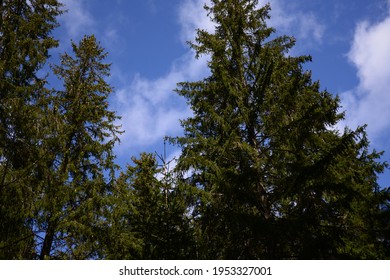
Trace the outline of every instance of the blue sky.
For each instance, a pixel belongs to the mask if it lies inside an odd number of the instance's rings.
[[[120,122],[125,132],[121,137],[121,144],[116,147],[117,161],[121,166],[130,161],[130,156],[137,156],[141,151],[163,153],[163,136],[178,136],[183,132],[178,121],[192,115],[185,101],[174,93],[177,82],[192,80],[197,80],[207,76],[206,56],[196,60],[185,42],[194,39],[196,27],[212,31],[213,25],[207,18],[202,6],[207,0],[63,0],[68,12],[60,18],[61,27],[55,31],[55,36],[61,41],[61,47],[52,52],[54,61],[59,53],[69,50],[70,40],[78,41],[85,34],[94,34],[109,54],[107,61],[112,63],[111,76],[108,82],[116,89],[110,100],[111,109],[123,117]],[[340,96],[342,101],[341,105],[346,112],[346,120],[337,126],[341,129],[346,125],[352,128],[364,124],[368,124],[368,135],[373,149],[387,151],[382,159],[390,161],[390,0],[272,0],[268,1],[260,0],[260,5],[270,1],[272,10],[269,25],[275,27],[278,34],[294,35],[297,40],[296,47],[291,51],[293,55],[310,54],[313,58],[313,62],[306,65],[312,71],[314,80],[320,80],[322,88]],[[390,185],[390,174],[388,170],[380,179],[380,185],[385,186]],[[168,147],[169,157],[177,156],[179,152],[175,147]]]

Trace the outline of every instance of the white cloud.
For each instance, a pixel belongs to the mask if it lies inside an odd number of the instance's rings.
[[[64,7],[67,11],[61,16],[60,20],[65,27],[69,37],[73,38],[78,37],[85,34],[92,33],[88,31],[96,24],[92,16],[84,6],[84,1],[78,0],[63,0]]]
[[[275,28],[278,34],[283,33],[283,34],[295,36],[298,40],[298,45],[300,40],[304,40],[306,48],[313,44],[321,44],[325,29],[325,25],[321,23],[313,13],[304,13],[292,7],[291,2],[282,0],[259,0],[259,6],[263,6],[268,3],[270,3],[271,9],[271,17],[269,21],[269,26]]]
[[[121,147],[142,146],[151,145],[158,141],[161,141],[165,135],[174,136],[180,134],[181,128],[179,120],[184,119],[192,114],[184,99],[178,96],[174,91],[178,82],[192,80],[196,80],[202,77],[207,71],[205,58],[195,60],[192,52],[188,52],[172,66],[169,72],[164,76],[153,80],[137,75],[133,78],[130,85],[124,87],[117,92],[116,97],[116,107],[122,117],[121,124],[125,132],[121,139],[122,143]]]
[[[214,25],[212,21],[207,17],[207,12],[204,8],[205,4],[206,5],[210,6],[211,0],[187,0],[183,1],[179,9],[179,22],[181,26],[181,38],[183,42],[193,41],[196,35],[196,29],[202,29],[210,32],[214,32]]]
[[[297,19],[299,22],[299,30],[298,35],[299,33],[299,38],[304,39],[312,38],[317,43],[321,43],[323,35],[325,30],[325,26],[323,24],[319,23],[316,17],[311,13],[304,15],[301,13],[299,17]]]
[[[383,136],[383,132],[390,127],[390,94],[389,90],[390,86],[390,15],[380,23],[371,24],[365,21],[358,24],[355,33],[351,48],[348,57],[357,69],[357,73],[359,80],[359,85],[354,89],[344,93],[341,95],[343,108],[346,110],[346,119],[345,124],[353,128],[359,125],[368,124],[368,132],[374,139]]]

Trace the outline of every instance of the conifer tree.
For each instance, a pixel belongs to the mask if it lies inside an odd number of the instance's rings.
[[[45,164],[40,165],[40,176],[42,187],[42,198],[36,202],[37,206],[38,226],[43,236],[43,240],[39,247],[41,259],[48,258],[69,258],[76,259],[99,258],[101,243],[105,238],[108,225],[108,221],[103,218],[108,207],[106,198],[110,191],[114,178],[115,167],[113,149],[120,133],[119,127],[113,124],[118,117],[108,109],[108,98],[112,90],[105,80],[109,73],[109,65],[103,62],[107,55],[93,36],[85,36],[78,44],[72,43],[73,56],[65,53],[61,58],[61,64],[53,67],[53,71],[63,83],[63,90],[52,93],[51,108],[52,133],[43,142],[43,152],[47,155]]]
[[[38,75],[49,56],[49,50],[57,46],[57,42],[50,34],[57,25],[56,17],[61,13],[61,5],[55,0],[36,0],[32,1],[22,0],[1,0],[0,5],[0,259],[34,258],[34,233],[32,221],[34,200],[38,190],[31,180],[35,171],[37,164],[41,159],[38,152],[45,126],[41,122],[46,101],[45,78]]]
[[[193,234],[189,219],[186,215],[187,209],[186,194],[185,190],[173,182],[170,172],[163,172],[163,167],[158,166],[156,158],[151,154],[142,153],[139,159],[132,157],[133,165],[128,166],[126,172],[121,173],[116,183],[112,198],[113,217],[109,220],[113,221],[111,242],[108,246],[109,251],[108,258],[123,259],[189,259],[194,258]]]
[[[267,26],[270,6],[259,8],[257,0],[213,0],[211,7],[205,7],[216,27],[214,34],[198,29],[196,41],[190,44],[197,56],[210,55],[209,68],[211,73],[209,77],[197,82],[183,82],[178,85],[177,93],[186,98],[195,115],[181,122],[186,135],[176,138],[183,150],[176,169],[183,181],[201,191],[194,206],[194,219],[197,225],[198,257],[207,259],[310,258],[380,258],[384,256],[380,235],[382,230],[378,218],[380,205],[386,199],[384,190],[379,197],[376,193],[378,175],[387,164],[379,162],[381,153],[370,152],[364,125],[353,131],[347,128],[342,133],[331,128],[344,117],[339,111],[339,98],[321,89],[319,82],[313,82],[309,71],[304,70],[303,65],[312,59],[308,56],[293,57],[289,53],[295,42],[294,38],[286,36],[276,36],[274,29]]]

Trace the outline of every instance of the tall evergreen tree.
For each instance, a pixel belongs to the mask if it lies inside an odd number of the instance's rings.
[[[143,153],[139,159],[133,158],[133,165],[129,165],[126,171],[119,176],[112,198],[113,217],[109,220],[113,221],[111,241],[108,245],[108,258],[123,259],[185,259],[194,258],[194,243],[191,224],[187,215],[187,191],[180,186],[176,185],[170,172],[159,166],[156,159],[153,155]]]
[[[309,56],[292,57],[288,54],[295,42],[294,38],[286,36],[276,36],[273,29],[267,26],[270,6],[259,8],[257,0],[212,0],[212,5],[206,8],[215,26],[215,34],[198,29],[196,41],[190,44],[197,56],[210,55],[209,68],[212,75],[198,82],[181,82],[176,91],[188,101],[195,115],[181,122],[186,134],[176,140],[182,147],[182,155],[179,160],[177,168],[184,182],[203,191],[194,204],[194,218],[198,226],[198,257],[203,258],[242,259],[265,258],[379,258],[384,256],[380,235],[381,227],[378,221],[379,205],[386,199],[383,193],[376,195],[378,173],[387,165],[378,161],[381,153],[369,152],[365,127],[339,132],[331,128],[344,117],[339,112],[339,99],[326,91],[320,90],[319,82],[312,82],[310,71],[304,71],[303,64],[311,60]]]
[[[31,222],[33,204],[37,189],[31,182],[31,177],[40,159],[38,151],[44,127],[40,122],[45,113],[42,109],[46,97],[45,90],[45,77],[39,77],[38,73],[42,68],[49,56],[48,53],[50,49],[57,46],[57,42],[50,34],[57,25],[56,17],[61,13],[60,9],[61,5],[55,0],[0,0],[0,7],[0,259],[32,258],[34,254],[34,234]]]
[[[99,257],[101,244],[108,226],[108,221],[103,218],[108,206],[106,198],[113,184],[115,167],[113,150],[114,144],[118,141],[119,127],[113,124],[118,117],[108,109],[108,98],[113,89],[106,83],[105,79],[109,74],[109,65],[103,62],[107,55],[93,36],[85,36],[78,45],[72,42],[73,56],[66,54],[62,55],[60,65],[53,67],[53,71],[63,83],[63,90],[54,92],[50,105],[50,117],[52,124],[52,131],[43,142],[42,151],[46,156],[46,161],[40,165],[39,176],[42,187],[41,198],[36,201],[37,226],[43,237],[42,242],[39,246],[39,258],[69,258],[82,259]]]

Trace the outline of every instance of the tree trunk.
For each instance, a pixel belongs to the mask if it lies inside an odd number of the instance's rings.
[[[51,221],[49,221],[48,229],[47,229],[43,244],[40,255],[40,259],[43,260],[44,260],[46,256],[50,256],[50,254],[53,242],[54,241],[55,229],[54,223]]]

